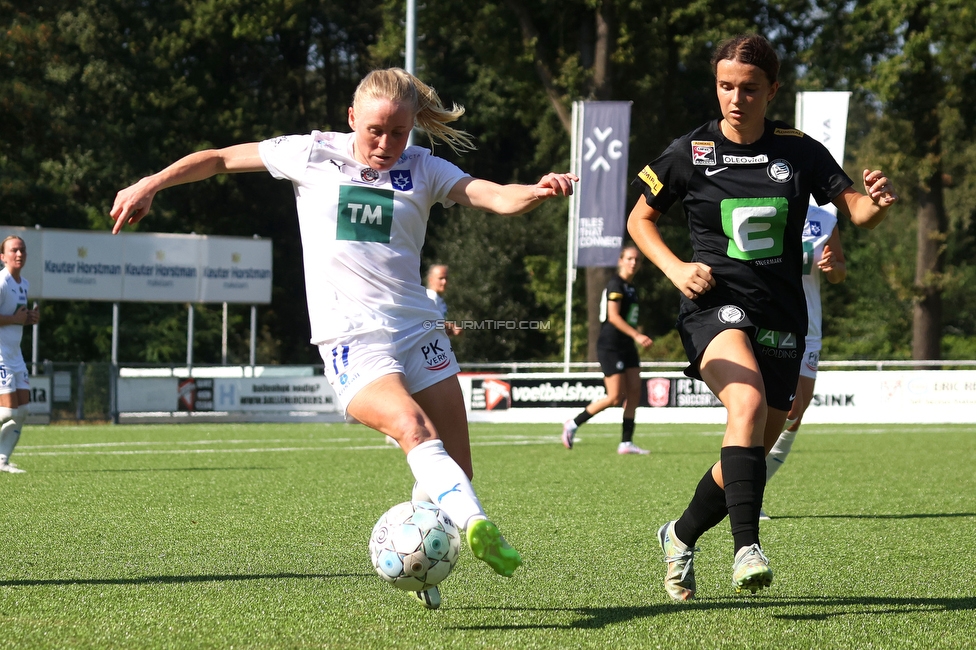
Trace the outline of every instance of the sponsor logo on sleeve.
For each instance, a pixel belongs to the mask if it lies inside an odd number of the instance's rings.
[[[656,197],[663,188],[663,185],[653,170],[649,166],[645,166],[637,176],[647,184],[652,194]]]
[[[794,129],[774,128],[774,135],[781,136],[804,137],[804,133],[798,129]]]

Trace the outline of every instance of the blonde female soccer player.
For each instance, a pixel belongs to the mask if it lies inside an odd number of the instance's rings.
[[[395,439],[404,452],[417,483],[416,498],[429,498],[465,531],[472,552],[502,576],[512,576],[522,558],[487,517],[470,482],[473,472],[465,407],[456,374],[460,371],[444,330],[431,326],[441,318],[420,280],[420,259],[430,208],[435,204],[459,204],[502,215],[522,215],[550,198],[571,195],[576,175],[551,172],[532,185],[500,184],[471,177],[451,163],[418,146],[407,147],[408,136],[415,125],[458,151],[473,149],[469,135],[448,125],[464,113],[461,107],[446,108],[434,90],[401,68],[374,70],[361,81],[348,112],[349,133],[315,131],[191,154],[118,193],[110,215],[116,220],[113,233],[146,216],[156,192],[175,185],[202,180],[216,174],[265,171],[294,185],[304,253],[304,265],[313,345],[319,348],[328,376],[348,416]],[[437,588],[416,594],[424,605],[434,608],[441,602]]]

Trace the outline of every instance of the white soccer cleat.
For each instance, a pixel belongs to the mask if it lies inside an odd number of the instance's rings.
[[[4,462],[0,467],[0,472],[15,474],[26,473],[26,471],[17,467],[13,465],[8,462]]]
[[[622,442],[618,444],[617,453],[623,455],[629,454],[646,455],[650,453],[650,452],[637,446],[632,442]]]
[[[663,525],[658,532],[658,539],[664,555],[664,561],[667,565],[667,571],[664,581],[664,585],[669,596],[675,600],[687,600],[694,597],[696,590],[696,581],[693,560],[698,548],[684,546],[677,542],[673,530],[674,520]]]
[[[763,508],[761,508],[760,511],[759,517],[759,521],[767,521],[771,520],[771,517],[767,514]]]
[[[573,419],[568,419],[563,423],[562,438],[562,442],[567,449],[572,449],[573,447],[575,436],[578,426]]]
[[[736,554],[733,566],[733,575],[732,580],[736,593],[740,594],[747,590],[754,594],[761,589],[769,587],[773,579],[773,573],[769,565],[769,561],[757,543],[750,546],[741,548]]]

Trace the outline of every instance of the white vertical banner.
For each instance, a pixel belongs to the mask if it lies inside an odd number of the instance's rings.
[[[844,91],[812,91],[810,92],[798,92],[796,97],[795,122],[796,127],[807,135],[821,142],[830,152],[839,165],[843,165],[847,126],[850,92]],[[822,207],[836,215],[836,207],[829,204]]]
[[[631,102],[575,102],[580,106],[573,112],[577,116],[573,146],[576,167],[574,171],[579,177],[576,230],[576,267],[615,267],[622,247],[627,213],[626,199]]]

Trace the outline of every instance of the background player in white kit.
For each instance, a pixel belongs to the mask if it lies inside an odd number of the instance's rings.
[[[808,209],[802,237],[804,252],[803,276],[802,280],[808,317],[808,326],[804,356],[797,385],[796,396],[786,421],[785,428],[769,452],[766,459],[766,477],[767,483],[784,464],[793,444],[804,413],[812,400],[822,346],[822,322],[821,275],[834,285],[843,282],[848,275],[835,213],[812,204]],[[763,507],[760,512],[760,520],[771,519]]]
[[[27,308],[29,283],[21,274],[27,258],[26,244],[19,236],[8,236],[0,245],[0,260],[5,265],[0,274],[0,473],[25,473],[21,469],[10,463],[10,457],[20,437],[22,428],[27,416],[30,397],[29,377],[21,348],[23,327],[39,322],[39,310]]]
[[[464,112],[462,107],[445,108],[434,90],[406,71],[394,68],[373,71],[361,81],[347,114],[352,133],[314,132],[194,153],[119,192],[110,215],[116,220],[113,233],[145,217],[158,190],[224,173],[268,171],[276,178],[290,180],[294,187],[302,239],[312,343],[319,347],[328,376],[347,415],[399,442],[417,483],[413,498],[434,501],[464,531],[473,553],[500,575],[511,576],[522,560],[485,514],[470,482],[473,472],[465,407],[457,375],[459,368],[444,331],[435,327],[441,316],[420,280],[420,253],[425,238],[429,210],[435,203],[463,205],[506,216],[525,213],[551,197],[571,195],[576,175],[550,172],[533,185],[502,185],[472,177],[424,147],[407,147],[408,137],[415,125],[458,151],[474,148],[468,133],[447,126]],[[437,587],[415,595],[428,608],[441,604]]]

